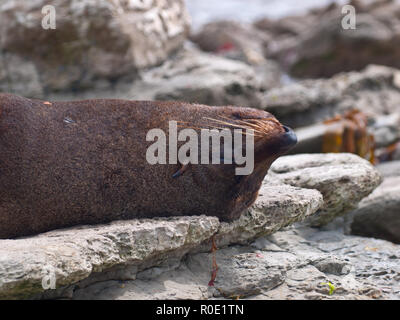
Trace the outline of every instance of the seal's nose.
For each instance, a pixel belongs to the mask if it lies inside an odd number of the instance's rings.
[[[287,148],[290,148],[297,144],[297,137],[293,130],[290,128],[286,126],[283,126],[283,127],[285,131],[284,138],[285,144]]]

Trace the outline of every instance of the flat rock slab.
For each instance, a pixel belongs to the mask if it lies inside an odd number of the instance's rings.
[[[362,299],[400,299],[400,267],[398,263],[400,256],[400,246],[383,240],[344,235],[341,230],[322,231],[318,228],[300,227],[289,227],[272,235],[259,238],[248,246],[230,246],[216,251],[216,259],[219,269],[213,287],[208,286],[211,272],[212,255],[208,253],[190,254],[172,270],[165,269],[164,273],[150,278],[138,276],[137,280],[119,281],[112,280],[100,282],[78,289],[71,295],[72,299],[222,299],[260,299],[264,300],[277,299],[291,300],[296,299],[318,300],[323,299],[335,300]],[[327,283],[331,283],[334,287],[332,294]]]
[[[51,287],[53,279],[58,290],[47,290],[46,294],[52,297],[62,296],[66,294],[65,288],[91,276],[95,281],[104,276],[103,272],[108,271],[110,278],[135,279],[139,272],[153,267],[152,272],[157,274],[157,266],[165,267],[172,260],[179,261],[187,252],[210,250],[210,238],[216,234],[218,246],[227,245],[233,242],[248,242],[255,238],[272,232],[314,213],[322,204],[322,196],[317,190],[310,190],[280,185],[270,189],[266,184],[260,191],[261,195],[252,208],[243,214],[241,218],[231,224],[219,222],[218,218],[205,216],[118,221],[105,225],[89,226],[53,231],[36,236],[13,240],[0,240],[0,298],[29,298]]]
[[[2,282],[0,289],[0,298],[21,298],[28,297],[35,293],[43,291],[43,278],[54,275],[57,287],[71,284],[87,278],[92,272],[100,272],[122,264],[137,265],[151,259],[156,264],[155,260],[162,259],[162,254],[173,251],[179,251],[182,256],[190,248],[209,238],[218,230],[219,222],[216,217],[185,217],[174,219],[120,221],[105,225],[58,230],[27,238],[14,240],[1,240],[0,259],[0,278]],[[131,270],[132,274],[123,276],[134,278],[136,267]]]

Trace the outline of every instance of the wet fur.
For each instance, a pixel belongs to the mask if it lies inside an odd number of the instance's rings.
[[[0,238],[13,238],[76,225],[106,223],[114,220],[147,217],[193,215],[205,215],[216,216],[225,221],[234,220],[255,201],[258,191],[271,163],[286,150],[283,127],[270,113],[254,109],[230,107],[213,107],[177,102],[134,101],[116,100],[92,100],[69,102],[46,102],[28,99],[8,94],[0,94]],[[234,176],[235,165],[190,165],[178,178],[172,176],[181,168],[180,164],[164,165],[150,165],[145,160],[146,149],[154,142],[146,142],[146,134],[150,129],[159,128],[168,134],[168,123],[171,119],[178,121],[180,127],[202,128],[249,127],[255,129],[255,170],[250,176]]]

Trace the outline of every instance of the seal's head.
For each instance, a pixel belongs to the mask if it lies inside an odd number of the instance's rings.
[[[245,153],[249,151],[246,147],[246,138],[249,134],[254,138],[252,151],[254,156],[254,167],[251,173],[247,175],[237,175],[233,178],[235,185],[232,196],[234,201],[232,205],[231,213],[226,218],[226,220],[233,220],[239,217],[241,213],[253,203],[256,199],[263,180],[273,162],[280,156],[284,154],[297,144],[297,138],[293,130],[288,127],[283,125],[270,113],[260,110],[248,108],[235,108],[225,107],[222,112],[214,120],[219,126],[232,129],[239,128],[243,130],[243,143],[242,152]],[[232,176],[232,171],[229,172],[229,167],[218,169],[225,171],[226,175]]]
[[[271,114],[265,111],[248,108],[238,108],[240,109],[230,110],[233,127],[236,123],[242,128],[254,131],[254,139],[255,145],[254,150],[256,161],[262,161],[270,157],[274,157],[276,158],[290,150],[297,142],[297,138],[293,130],[288,127],[283,125]]]
[[[265,111],[249,108],[244,108],[226,107],[220,115],[216,119],[212,119],[220,126],[233,129],[238,128],[243,130],[243,137],[248,134],[252,134],[254,138],[254,152],[255,166],[261,167],[265,165],[269,167],[274,160],[288,151],[297,144],[297,138],[293,130],[290,128],[281,124],[273,115]],[[251,130],[251,133],[247,132]]]

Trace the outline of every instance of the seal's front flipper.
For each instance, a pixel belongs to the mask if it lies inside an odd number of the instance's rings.
[[[186,165],[181,165],[181,167],[177,172],[172,175],[173,178],[176,178],[182,175],[187,169],[189,165],[190,164],[184,164]]]

